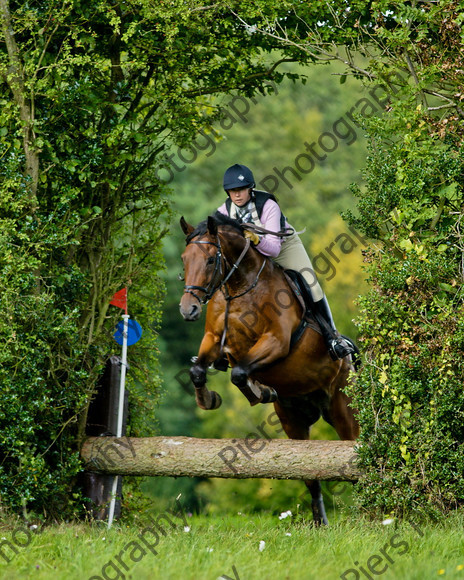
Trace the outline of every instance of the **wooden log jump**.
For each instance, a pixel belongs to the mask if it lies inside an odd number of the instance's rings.
[[[355,443],[351,441],[307,441],[280,439],[203,439],[188,437],[164,437],[141,438],[91,437],[86,440],[81,450],[81,455],[85,462],[87,470],[99,473],[126,475],[179,477],[254,478],[308,480],[314,479],[323,480],[357,481],[362,474],[356,463]]]

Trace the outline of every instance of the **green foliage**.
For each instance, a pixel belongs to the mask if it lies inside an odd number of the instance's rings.
[[[367,271],[373,288],[360,300],[361,314],[359,326],[366,362],[350,392],[359,411],[362,430],[360,457],[369,474],[359,485],[362,504],[367,510],[400,513],[421,509],[448,510],[464,503],[464,486],[457,475],[463,467],[462,446],[464,442],[463,416],[464,394],[462,389],[464,313],[461,294],[463,241],[461,232],[464,158],[460,144],[460,135],[450,134],[443,141],[436,132],[436,120],[424,114],[420,106],[413,111],[399,104],[393,117],[369,124],[372,143],[368,164],[366,191],[357,188],[359,216],[350,218],[357,227],[379,241],[366,253]]]
[[[71,515],[80,503],[70,493],[74,475],[79,471],[78,446],[84,435],[87,406],[106,358],[120,350],[111,338],[118,311],[108,304],[114,292],[129,285],[129,309],[144,326],[143,341],[130,349],[131,411],[130,434],[150,434],[154,423],[153,410],[159,384],[155,331],[159,323],[163,283],[158,273],[162,268],[161,242],[169,214],[166,188],[157,175],[169,144],[185,145],[219,113],[208,106],[210,95],[239,88],[250,96],[266,90],[263,81],[283,78],[262,56],[261,49],[272,50],[272,43],[251,37],[222,6],[204,11],[199,3],[174,1],[157,5],[151,2],[109,3],[105,0],[89,3],[64,2],[58,8],[54,2],[24,3],[4,0],[0,5],[0,223],[1,335],[0,487],[1,503],[18,511],[21,506],[51,515]]]

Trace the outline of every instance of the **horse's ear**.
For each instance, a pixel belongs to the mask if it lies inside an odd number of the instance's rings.
[[[183,216],[182,216],[180,220],[180,225],[185,235],[187,236],[193,232],[194,228],[193,226],[187,223]]]
[[[216,235],[217,233],[217,224],[212,216],[208,216],[207,223],[208,230],[211,235]]]

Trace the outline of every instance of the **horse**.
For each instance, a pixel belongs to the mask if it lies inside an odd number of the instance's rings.
[[[342,391],[353,375],[354,367],[350,357],[335,361],[330,357],[324,340],[314,325],[307,325],[297,340],[292,340],[304,315],[304,306],[295,296],[290,283],[282,268],[257,250],[244,235],[245,227],[234,220],[217,212],[195,227],[188,224],[182,216],[180,224],[186,238],[186,247],[181,256],[184,266],[184,292],[180,301],[180,312],[185,321],[198,321],[203,306],[207,305],[204,335],[190,371],[190,377],[194,387],[197,405],[204,410],[217,409],[222,404],[219,394],[207,388],[207,369],[212,365],[221,370],[231,367],[231,380],[247,398],[251,405],[264,402],[273,402],[276,413],[287,436],[292,439],[309,440],[311,427],[321,416],[334,427],[341,440],[355,440],[359,435],[359,425],[349,396]],[[311,495],[311,507],[315,525],[328,524],[319,480],[309,480],[304,482]]]

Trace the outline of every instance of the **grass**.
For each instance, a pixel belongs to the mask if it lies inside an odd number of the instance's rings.
[[[464,514],[455,513],[437,523],[418,524],[416,529],[407,522],[394,521],[388,525],[342,514],[329,527],[316,529],[311,524],[288,517],[281,520],[275,515],[237,514],[222,516],[193,516],[188,518],[188,532],[180,518],[171,516],[176,529],[168,528],[167,522],[160,520],[168,535],[161,535],[154,555],[139,538],[143,525],[128,527],[116,523],[109,532],[103,525],[66,524],[46,528],[39,533],[31,534],[30,541],[20,527],[1,531],[0,535],[8,541],[16,541],[16,554],[4,544],[11,560],[8,564],[0,556],[0,578],[11,580],[45,579],[62,580],[172,579],[195,580],[227,578],[234,580],[299,580],[324,579],[364,580],[382,575],[383,579],[420,580],[447,578],[464,578]],[[155,545],[155,539],[146,532],[145,536]],[[21,548],[20,543],[29,544]]]

